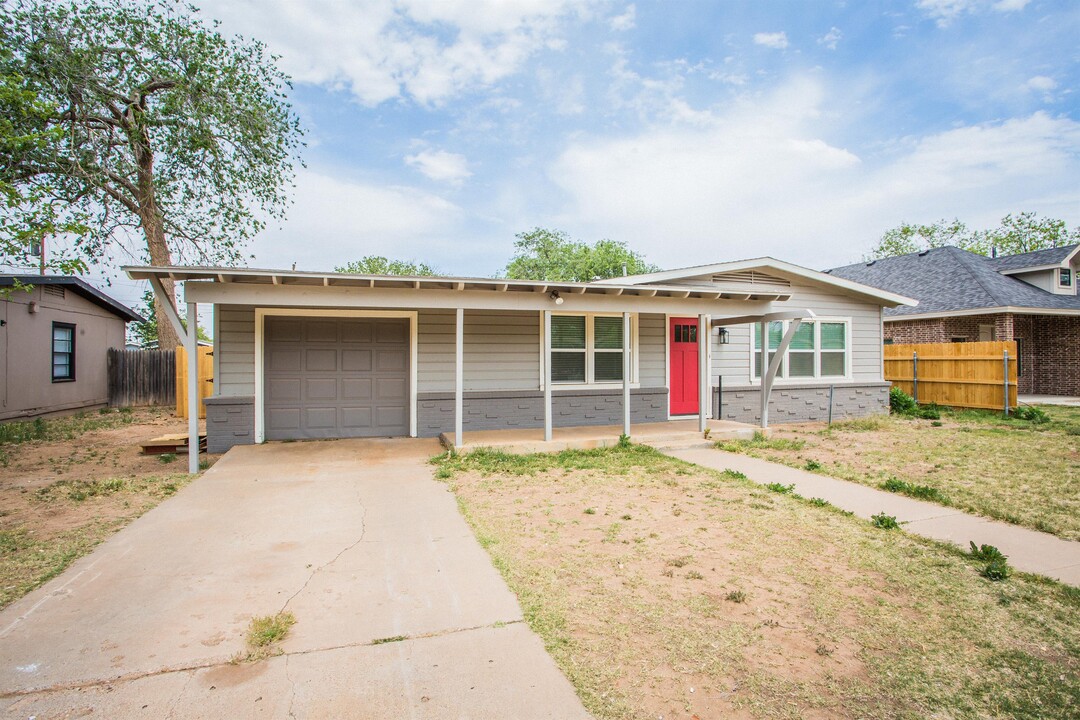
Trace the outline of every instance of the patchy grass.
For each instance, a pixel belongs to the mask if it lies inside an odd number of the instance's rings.
[[[757,430],[751,440],[733,440],[716,442],[715,446],[719,449],[734,452],[744,452],[754,450],[801,451],[805,445],[804,441],[781,437],[769,436]]]
[[[248,650],[237,654],[232,659],[232,663],[249,662],[256,662],[281,653],[279,644],[288,634],[291,628],[296,622],[295,616],[291,612],[283,611],[271,616],[256,616],[251,619],[246,636]]]
[[[1072,718],[1080,699],[1080,591],[1022,572],[995,583],[980,575],[986,563],[958,549],[896,532],[886,532],[814,501],[771,492],[733,474],[711,472],[636,447],[511,459],[483,452],[440,462],[468,522],[521,602],[526,617],[596,718],[789,717],[887,718],[952,717]],[[608,528],[626,513],[632,515],[612,542]]]
[[[821,423],[775,426],[768,440],[724,444],[722,449],[744,453],[804,469],[813,464],[816,472],[885,489],[1080,541],[1080,408],[1042,406],[1047,422],[1004,417],[999,413],[969,410],[961,411],[942,410],[940,422],[892,416],[839,422],[827,429]]]

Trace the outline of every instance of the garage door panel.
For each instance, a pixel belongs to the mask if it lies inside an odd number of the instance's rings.
[[[380,372],[403,372],[407,365],[407,353],[402,350],[385,350],[381,349],[376,352],[376,370]]]
[[[345,349],[341,351],[341,362],[342,370],[349,372],[367,372],[372,370],[372,351],[368,349],[363,350],[355,349]]]
[[[335,372],[338,368],[338,350],[334,349],[325,349],[307,348],[304,352],[304,370],[307,372]]]
[[[301,413],[299,408],[270,408],[267,412],[267,418],[268,432],[281,431],[294,431],[299,430],[300,426]]]
[[[304,391],[303,400],[307,402],[317,401],[326,402],[333,402],[337,399],[338,393],[338,381],[336,377],[334,378],[306,378],[304,381]]]
[[[341,341],[344,343],[360,343],[367,344],[371,343],[373,335],[372,321],[366,320],[358,321],[343,321],[341,327]]]
[[[346,407],[342,408],[341,422],[344,428],[358,429],[359,428],[370,428],[372,425],[373,411],[371,407]]]
[[[310,343],[337,343],[339,337],[338,328],[341,321],[333,320],[308,319],[304,321],[304,341]]]
[[[322,430],[325,429],[332,429],[337,427],[338,411],[336,407],[316,407],[308,406],[304,408],[304,423],[306,428]]]
[[[342,399],[347,401],[370,400],[373,398],[372,386],[374,381],[370,378],[346,378],[342,380]]]
[[[298,402],[302,399],[301,382],[299,378],[273,378],[267,384],[267,399],[271,402]]]
[[[293,439],[406,435],[409,430],[409,326],[407,320],[379,318],[289,318],[266,319],[265,415],[268,439]]]
[[[301,370],[303,354],[301,348],[274,348],[267,353],[266,370],[270,372],[298,372]]]

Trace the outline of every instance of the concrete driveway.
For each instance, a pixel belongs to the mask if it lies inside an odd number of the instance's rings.
[[[0,612],[0,714],[14,718],[311,718],[588,718],[572,688],[525,624],[517,602],[458,513],[453,496],[433,476],[426,459],[440,451],[434,440],[345,440],[235,448],[202,477],[129,526],[55,580]],[[244,647],[244,635],[251,616],[290,611],[298,619],[278,656],[258,663],[229,664]]]

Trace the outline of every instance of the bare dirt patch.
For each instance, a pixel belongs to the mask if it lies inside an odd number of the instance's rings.
[[[42,438],[0,444],[0,608],[62,571],[71,562],[123,526],[175,492],[188,481],[185,455],[169,458],[142,455],[140,444],[159,435],[186,431],[186,423],[160,408],[144,408],[129,412],[90,413],[41,421],[33,430]]]
[[[1080,634],[1077,599],[1060,587],[1020,578],[1002,585],[980,579],[972,563],[956,552],[894,532],[881,531],[836,510],[762,489],[734,476],[714,473],[637,449],[500,459],[497,454],[445,461],[438,474],[448,479],[479,539],[522,602],[528,622],[538,632],[591,711],[599,718],[902,717],[1069,717],[1066,708],[1079,698]],[[1011,669],[992,659],[999,655],[1017,659]]]

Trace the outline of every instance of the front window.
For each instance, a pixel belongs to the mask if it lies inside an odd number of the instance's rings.
[[[846,377],[847,372],[847,357],[849,345],[849,325],[847,321],[818,321],[801,322],[793,337],[786,354],[781,360],[775,377],[795,380],[804,379]],[[789,327],[789,322],[773,321],[768,326],[768,354],[764,364],[766,371],[776,354]],[[759,378],[763,375],[763,348],[761,324],[755,322],[753,348],[753,378]]]
[[[75,380],[75,326],[67,323],[53,323],[52,330],[52,379],[55,382]]]
[[[568,384],[581,384],[621,382],[623,378],[623,320],[621,316],[579,315],[551,315],[551,378],[553,383]]]
[[[1059,286],[1064,287],[1071,288],[1073,283],[1072,270],[1070,269],[1059,269],[1058,274]]]

